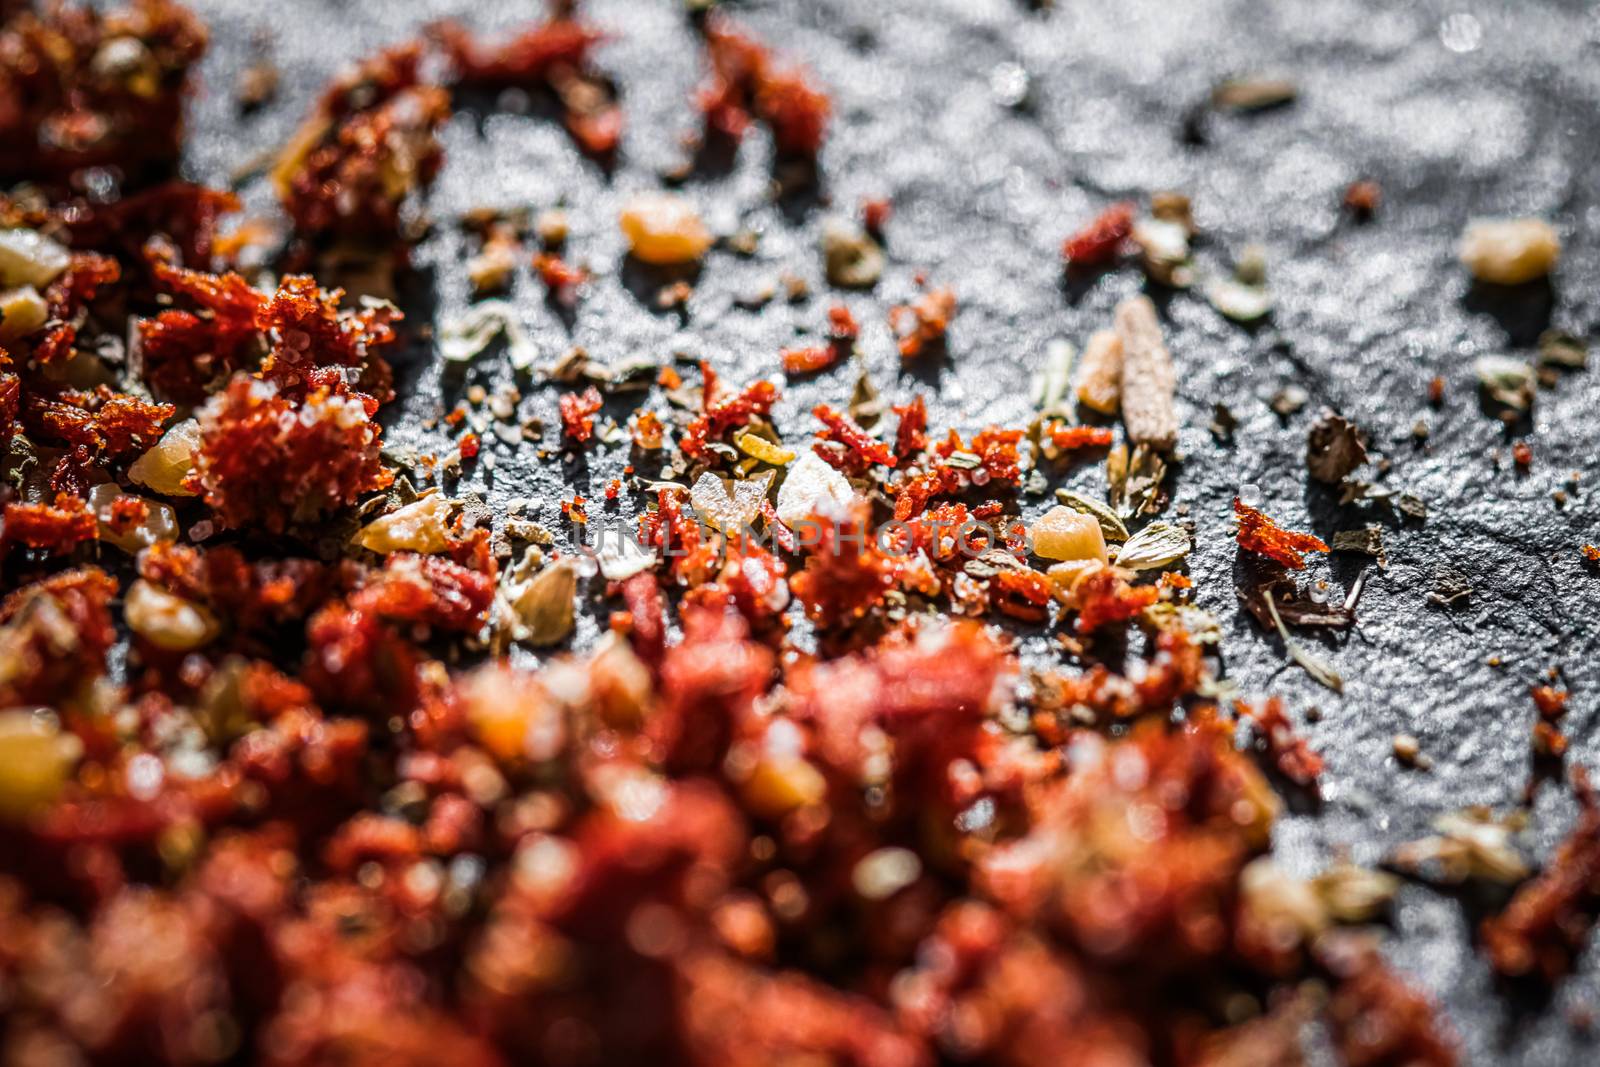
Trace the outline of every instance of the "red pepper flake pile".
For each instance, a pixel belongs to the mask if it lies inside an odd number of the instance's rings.
[[[1115,259],[1123,243],[1132,233],[1134,206],[1127,202],[1120,202],[1108,208],[1085,228],[1067,239],[1063,244],[1062,253],[1070,266],[1079,267],[1104,266]]]
[[[606,519],[620,519],[643,484],[636,545],[617,547],[570,485],[560,533],[411,482],[480,457],[483,403],[505,439],[521,394],[474,382],[413,455],[410,436],[387,466],[378,413],[392,398],[401,313],[378,299],[346,303],[330,272],[347,252],[404,265],[421,196],[444,164],[438,134],[453,107],[420,43],[398,46],[336,78],[271,174],[294,229],[268,290],[224,269],[252,238],[216,234],[237,198],[163,176],[182,155],[182,110],[205,30],[170,0],[137,0],[114,12],[0,1],[0,176],[30,189],[0,201],[5,266],[39,282],[0,350],[0,425],[12,444],[0,515],[0,1063],[184,1065],[618,1063],[855,1065],[1296,1063],[1308,1024],[1350,1065],[1454,1064],[1449,1029],[1320,894],[1269,864],[1281,785],[1314,788],[1324,768],[1276,698],[1236,705],[1259,744],[1242,748],[1216,699],[1216,633],[1182,573],[1142,574],[1090,558],[1034,569],[1024,516],[1039,485],[1038,453],[1110,446],[1111,430],[1079,426],[931,430],[924,397],[880,398],[864,378],[853,397],[781,412],[772,381],[727,388],[704,362],[698,396],[667,366],[630,422],[632,444],[594,433],[603,392],[579,385],[557,397],[564,447],[590,447]],[[602,34],[558,2],[549,17],[496,46],[435,26],[453,88],[548,90],[585,153],[611,154],[623,129],[615,88],[592,64]],[[1544,870],[1483,926],[1482,944],[1500,974],[1551,979],[1570,971],[1600,905],[1600,808],[1578,769],[1579,823]],[[708,134],[736,138],[764,122],[788,171],[821,149],[832,107],[808,77],[713,12],[703,20],[709,74],[699,96]],[[940,288],[889,314],[904,359],[940,344],[957,302]],[[1240,546],[1296,569],[1321,543],[1236,502]],[[854,313],[833,304],[819,343],[784,353],[790,374],[842,364],[861,335]],[[1132,207],[1119,204],[1066,247],[1074,265],[1109,263],[1128,234]],[[589,276],[557,255],[561,224],[534,265],[557,301],[570,301]],[[1559,755],[1566,691],[1540,685],[1535,743]],[[1113,497],[1151,475],[1144,457],[1111,454]],[[869,200],[861,220],[881,234],[890,202]],[[646,381],[584,370],[617,390]],[[599,641],[578,612],[611,620]]]
[[[1313,551],[1326,553],[1330,549],[1322,540],[1312,535],[1285,530],[1261,512],[1236,498],[1233,505],[1238,526],[1237,540],[1242,549],[1267,557],[1292,570],[1305,569],[1304,553]]]
[[[449,94],[442,88],[421,82],[419,72],[423,56],[420,44],[395,47],[360,64],[330,87],[277,161],[270,175],[297,236],[311,243],[340,240],[389,245],[401,240],[401,211],[410,198],[432,182],[444,160],[436,132],[450,113]]]

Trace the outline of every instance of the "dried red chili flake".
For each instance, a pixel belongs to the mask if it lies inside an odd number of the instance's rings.
[[[927,412],[924,398],[919,395],[906,405],[895,405],[892,409],[898,420],[894,450],[896,457],[901,460],[905,460],[927,448]]]
[[[709,442],[722,439],[732,428],[745,424],[752,416],[768,414],[778,398],[778,390],[770,381],[762,380],[752,383],[737,395],[721,401],[713,400],[715,376],[712,371],[707,376],[702,415],[691,421],[680,438],[679,445],[684,454],[692,459],[703,459],[710,453],[706,446]],[[702,364],[703,373],[710,372],[709,365]]]
[[[76,318],[80,312],[93,302],[101,288],[118,282],[122,276],[122,268],[116,260],[93,252],[73,252],[67,270],[46,289],[45,297],[52,320],[67,322]]]
[[[237,632],[254,633],[303,620],[331,596],[341,593],[354,578],[313,559],[248,560],[238,549],[224,546],[205,550],[169,542],[157,542],[139,555],[140,576],[184,598],[210,607]]]
[[[740,537],[728,540],[724,563],[711,580],[690,589],[685,595],[685,602],[708,607],[732,607],[753,627],[766,624],[779,617],[789,602],[790,591],[785,581],[787,566],[759,545]]]
[[[63,180],[75,172],[90,167],[115,167],[131,180],[173,167],[181,153],[184,125],[184,101],[189,92],[191,72],[206,51],[207,35],[202,22],[190,10],[169,0],[144,0],[104,14],[87,6],[51,5],[40,15],[12,3],[0,6],[9,18],[0,25],[0,97],[0,177],[8,185],[18,180]],[[133,62],[112,63],[119,51]]]
[[[1287,779],[1303,787],[1314,787],[1324,767],[1324,761],[1297,733],[1286,713],[1281,698],[1271,697],[1258,707],[1253,708],[1241,701],[1234,704],[1239,715],[1251,722],[1262,739],[1278,771]]]
[[[861,203],[861,215],[864,228],[875,236],[881,236],[893,213],[892,203],[888,197],[866,198]]]
[[[1434,407],[1440,406],[1444,398],[1445,388],[1445,380],[1440,376],[1436,376],[1430,379],[1427,388],[1427,395],[1429,404]]]
[[[587,523],[588,519],[586,508],[586,500],[581,495],[576,494],[569,500],[564,500],[559,503],[564,518],[571,522],[579,524]]]
[[[378,616],[359,611],[338,600],[319,610],[307,624],[307,653],[301,676],[324,706],[382,719],[404,714],[416,706],[418,697],[417,669],[419,657],[413,645],[402,639]]]
[[[657,450],[663,447],[665,438],[665,429],[659,417],[655,413],[645,410],[639,410],[631,421],[631,436],[635,447],[645,451]]]
[[[780,354],[784,371],[790,375],[810,374],[822,371],[838,362],[839,355],[837,347],[830,345],[815,345],[802,347],[784,349]]]
[[[931,346],[941,343],[957,310],[957,299],[953,290],[942,288],[927,292],[910,305],[897,305],[889,310],[889,322],[898,339],[898,347],[903,360],[915,359]]]
[[[1129,202],[1120,202],[1109,207],[1086,227],[1067,239],[1063,245],[1062,254],[1070,265],[1088,267],[1104,265],[1115,258],[1122,244],[1131,234],[1135,206]]]
[[[593,415],[599,411],[603,404],[602,396],[595,387],[591,386],[582,393],[567,393],[558,398],[564,436],[575,443],[582,444],[591,440],[594,422]]]
[[[1454,1039],[1431,1000],[1412,988],[1391,970],[1371,940],[1358,935],[1340,934],[1317,941],[1317,960],[1335,981],[1324,1012],[1336,1052],[1349,1067],[1387,1067],[1404,1064],[1419,1067],[1455,1067],[1460,1062]]]
[[[1568,691],[1548,685],[1540,685],[1532,688],[1531,695],[1541,718],[1552,722],[1557,721],[1566,715],[1566,706],[1570,696]]]
[[[106,673],[106,657],[117,636],[108,606],[119,590],[117,581],[96,567],[89,567],[60,573],[14,590],[0,602],[0,632],[5,633],[6,669],[0,680],[0,703],[7,707],[32,706],[64,707],[75,703],[75,697],[84,686]]]
[[[1083,448],[1110,447],[1114,438],[1112,429],[1080,425],[1078,426],[1057,426],[1051,429],[1051,439],[1056,448],[1064,450],[1073,450]]]
[[[53,503],[9,503],[4,508],[4,529],[0,541],[6,544],[18,544],[55,554],[65,554],[82,542],[94,540],[99,532],[97,519],[81,498],[67,493],[58,493]]]
[[[823,144],[832,107],[827,95],[813,86],[803,70],[780,68],[767,48],[733,26],[727,19],[715,16],[707,21],[705,32],[706,53],[711,69],[710,77],[698,94],[698,105],[705,116],[706,132],[739,141],[749,127],[752,114],[769,125],[780,156],[814,158]]]
[[[379,455],[381,430],[371,419],[377,403],[325,389],[313,392],[300,404],[282,396],[272,384],[239,374],[198,412],[201,440],[191,477],[222,526],[232,528],[259,525],[277,534],[293,523],[315,520],[393,482],[393,473],[383,466]]]
[[[486,622],[488,610],[493,600],[495,585],[493,577],[437,556],[426,556],[413,553],[396,553],[386,558],[385,567],[348,598],[350,606],[359,612],[368,612],[389,620],[422,623],[448,630],[475,632]]]
[[[1376,181],[1362,180],[1351,183],[1344,192],[1343,201],[1344,207],[1359,219],[1369,219],[1376,214],[1382,200],[1382,188]]]
[[[569,305],[575,301],[578,289],[590,280],[590,273],[587,269],[570,265],[560,255],[550,252],[542,252],[534,257],[533,265],[545,285],[558,300]]]
[[[1004,614],[1027,621],[1042,622],[1048,617],[1047,607],[1054,595],[1054,587],[1047,577],[1029,568],[1021,568],[1014,570],[1002,570],[989,579],[996,609]]]
[[[396,308],[385,303],[346,313],[338,310],[343,290],[323,291],[310,276],[294,275],[283,278],[273,298],[257,311],[257,328],[270,339],[271,347],[259,372],[289,395],[300,396],[312,388],[331,387],[344,378],[328,369],[382,367],[380,374],[385,387],[371,390],[381,403],[392,398],[387,387],[387,368],[378,353],[396,341],[393,323],[404,317]],[[361,384],[370,389],[371,373],[364,375]]]
[[[806,545],[809,554],[802,570],[790,580],[791,590],[813,620],[824,626],[848,625],[859,619],[875,606],[895,583],[896,561],[884,555],[873,541],[869,509],[863,504],[858,504],[848,517],[839,519],[817,516],[811,521],[816,532],[815,545]]]
[[[1512,457],[1517,467],[1525,472],[1530,468],[1533,461],[1533,450],[1527,442],[1519,440],[1512,445]]]
[[[684,513],[678,490],[663,489],[657,492],[657,508],[640,517],[641,541],[660,549],[675,579],[682,585],[693,587],[708,581],[718,562],[719,542],[714,538],[707,538],[699,522]]]
[[[437,23],[430,31],[443,45],[453,64],[455,85],[481,90],[545,87],[555,94],[563,105],[565,126],[584,152],[603,157],[615,151],[625,127],[624,116],[607,79],[592,69],[591,52],[607,38],[603,32],[559,10],[549,21],[529,27],[509,41],[496,47],[485,46],[456,22]]]
[[[825,404],[818,404],[811,412],[825,427],[817,434],[823,441],[835,443],[843,448],[843,466],[848,470],[860,473],[874,465],[892,468],[898,463],[897,457],[888,445],[874,437],[846,415]],[[819,454],[832,462],[835,457],[819,449]]]
[[[682,378],[672,366],[663,366],[659,372],[656,380],[658,385],[667,390],[676,390],[682,386]]]
[[[459,456],[464,461],[475,459],[479,455],[481,448],[481,439],[478,434],[470,431],[460,438],[457,443]]]
[[[163,425],[176,414],[173,405],[153,403],[101,386],[91,391],[64,389],[52,394],[42,390],[28,394],[22,413],[23,422],[30,432],[46,440],[62,442],[70,446],[85,446],[98,456],[117,457],[153,444],[161,435]]]
[[[1094,633],[1104,626],[1136,617],[1159,599],[1159,590],[1154,586],[1132,586],[1123,572],[1114,567],[1101,567],[1081,579],[1073,589],[1078,612],[1076,631],[1081,634]]]
[[[1538,977],[1549,984],[1570,973],[1594,923],[1596,909],[1600,907],[1600,808],[1585,768],[1574,767],[1570,779],[1580,808],[1575,826],[1548,861],[1542,873],[1522,885],[1502,912],[1481,924],[1480,935],[1495,971],[1508,978]]]
[[[181,262],[195,268],[207,268],[216,249],[217,225],[221,217],[239,211],[242,205],[234,193],[175,179],[106,203],[76,197],[50,209],[47,218],[67,231],[73,248],[114,253],[136,273],[147,267],[144,251],[149,242],[158,236],[173,246]]]
[[[859,337],[859,325],[848,307],[841,304],[831,305],[827,312],[829,337],[836,342],[846,343],[853,342]]]
[[[413,194],[433,181],[444,157],[436,133],[451,111],[446,90],[419,82],[420,45],[411,44],[389,49],[336,79],[273,168],[271,179],[299,238],[312,242],[343,239],[371,243],[398,242],[401,236],[401,210]]]
[[[1586,544],[1580,547],[1580,553],[1586,561],[1592,564],[1600,564],[1600,547],[1592,544]]]
[[[1305,569],[1303,553],[1313,551],[1326,553],[1330,550],[1322,540],[1312,535],[1299,533],[1283,529],[1260,511],[1235,498],[1233,506],[1238,524],[1237,540],[1242,549],[1265,556],[1292,570]]]
[[[620,582],[620,590],[631,621],[629,640],[635,652],[645,663],[653,668],[659,664],[665,649],[666,636],[665,605],[657,577],[652,571],[644,571]]]
[[[607,483],[604,492],[604,496],[607,501],[614,501],[618,499],[621,493],[622,485],[620,479],[613,479]]]

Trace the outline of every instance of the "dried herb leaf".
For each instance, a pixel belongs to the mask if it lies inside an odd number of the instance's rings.
[[[1375,558],[1381,568],[1387,569],[1387,561],[1381,528],[1375,525],[1369,525],[1359,530],[1344,530],[1335,532],[1332,539],[1332,551],[1364,554]]]
[[[1311,475],[1319,481],[1329,484],[1337,484],[1347,475],[1365,463],[1367,458],[1366,435],[1353,424],[1329,409],[1325,408],[1308,432],[1306,462]]]
[[[1184,630],[1194,642],[1205,645],[1219,645],[1222,638],[1221,627],[1213,615],[1194,605],[1162,601],[1144,608],[1143,618],[1146,623],[1158,630],[1165,631]]]
[[[502,615],[506,622],[505,628],[512,640],[540,647],[559,644],[573,631],[575,618],[574,605],[577,577],[576,567],[568,560],[558,560],[536,570],[542,556],[536,548],[528,548],[520,562],[506,574],[502,594],[505,610]]]
[[[830,284],[842,288],[869,288],[876,284],[882,274],[886,261],[883,251],[871,237],[854,225],[838,220],[831,220],[823,228],[822,241],[826,277]]]
[[[1539,339],[1539,362],[1542,366],[1575,369],[1584,368],[1587,363],[1588,347],[1586,341],[1571,334],[1560,330],[1551,329],[1543,332]]]
[[[869,429],[883,414],[887,407],[867,372],[863,370],[857,379],[848,408],[850,416],[859,424]]]
[[[1129,539],[1129,532],[1117,513],[1106,504],[1063,488],[1058,488],[1054,491],[1059,502],[1080,512],[1093,516],[1099,523],[1106,541],[1124,542]]]
[[[986,579],[991,578],[1004,571],[1011,571],[1027,569],[1008,551],[996,548],[987,550],[975,559],[968,560],[964,566],[965,573],[976,579]]]
[[[1320,602],[1306,595],[1282,567],[1265,561],[1251,566],[1244,582],[1236,588],[1236,594],[1242,606],[1265,627],[1275,627],[1279,619],[1298,627],[1340,629],[1349,627],[1355,620],[1353,610],[1341,604]]]
[[[1134,571],[1162,568],[1180,560],[1188,554],[1192,546],[1188,531],[1173,523],[1157,520],[1132,535],[1116,554],[1114,564]]]
[[[1069,397],[1073,364],[1076,358],[1076,351],[1072,345],[1064,340],[1056,339],[1049,342],[1046,348],[1044,368],[1034,377],[1033,385],[1034,402],[1043,415],[1069,417],[1068,405],[1063,402]]]
[[[1535,390],[1535,375],[1532,367],[1524,361],[1511,357],[1488,355],[1478,358],[1473,365],[1481,388],[1489,399],[1517,413],[1524,413],[1532,408]]]
[[[537,359],[537,351],[521,324],[512,305],[505,300],[493,299],[475,304],[459,317],[446,322],[438,332],[438,348],[442,357],[449,362],[468,362],[483,352],[497,336],[503,335],[507,341],[509,359],[514,369],[525,370],[531,367]]]
[[[1357,866],[1348,862],[1334,865],[1312,880],[1311,886],[1330,918],[1342,923],[1366,923],[1378,918],[1391,902],[1399,888],[1399,880],[1387,873]]]
[[[1214,405],[1212,418],[1207,428],[1219,442],[1230,441],[1239,424],[1238,419],[1227,406],[1219,402]]]
[[[1270,408],[1282,418],[1287,418],[1303,409],[1310,397],[1306,390],[1296,385],[1291,384],[1276,391],[1268,402]]]

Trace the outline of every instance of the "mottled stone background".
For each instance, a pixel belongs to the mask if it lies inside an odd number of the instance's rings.
[[[771,203],[768,141],[750,136],[728,174],[692,179],[686,189],[720,230],[753,225],[765,234],[757,257],[710,256],[684,318],[656,312],[622,274],[616,206],[681,162],[701,60],[680,3],[593,0],[585,10],[615,34],[598,59],[617,81],[630,122],[616,172],[607,177],[541,109],[458,114],[444,136],[450,160],[428,204],[437,227],[422,249],[414,322],[458,313],[468,296],[459,213],[474,206],[570,206],[572,258],[597,272],[588,296],[565,323],[524,269],[515,300],[547,359],[579,343],[600,359],[697,353],[734,382],[775,373],[778,348],[820,328],[827,301],[815,238],[828,211],[853,214],[862,196],[892,195],[891,267],[875,293],[846,298],[862,322],[864,359],[889,399],[929,390],[932,423],[970,430],[1029,418],[1028,380],[1051,337],[1082,342],[1143,279],[1131,268],[1076,286],[1062,282],[1060,239],[1113,198],[1178,188],[1194,196],[1202,262],[1219,267],[1248,242],[1266,246],[1278,313],[1256,331],[1227,323],[1196,294],[1163,300],[1180,379],[1183,463],[1173,495],[1199,526],[1192,569],[1201,602],[1224,620],[1227,673],[1248,693],[1284,693],[1328,759],[1324,807],[1283,821],[1277,851],[1292,870],[1314,872],[1341,850],[1368,864],[1459,805],[1515,803],[1527,778],[1531,683],[1557,665],[1573,690],[1571,762],[1597,761],[1596,574],[1582,566],[1577,546],[1600,537],[1594,377],[1580,371],[1541,391],[1527,432],[1536,456],[1530,474],[1512,472],[1507,432],[1479,404],[1471,362],[1482,353],[1526,354],[1546,322],[1587,335],[1598,317],[1600,5],[1525,1],[1075,2],[1040,11],[1016,0],[889,0],[730,4],[759,35],[812,68],[838,104],[823,160],[823,201],[784,214]],[[347,59],[410,36],[429,18],[450,13],[485,29],[536,15],[533,1],[193,0],[215,31],[187,167],[191,176],[219,183],[290,133],[325,78]],[[1229,501],[1240,485],[1257,485],[1271,515],[1321,534],[1382,522],[1393,565],[1369,575],[1355,632],[1319,649],[1348,680],[1342,697],[1315,685],[1234,604]],[[1446,1002],[1473,1063],[1574,1064],[1595,1055],[1566,1019],[1573,1006],[1600,1006],[1593,954],[1547,1005],[1511,1006],[1472,947],[1473,904],[1414,885],[1401,895],[1393,956]],[[1538,214],[1556,222],[1568,246],[1552,287],[1473,295],[1452,251],[1464,221],[1476,214]],[[1323,403],[1358,421],[1393,468],[1386,481],[1428,502],[1425,524],[1351,506],[1304,477],[1304,434]],[[485,439],[497,465],[462,480],[495,504],[530,497],[540,522],[560,527],[557,501],[574,483],[592,500],[627,459],[614,447],[567,464]],[[389,412],[393,445],[444,451],[420,424],[450,408],[467,385],[508,379],[503,355],[448,376],[422,342],[400,367],[406,397]],[[883,317],[921,270],[960,294],[946,365],[902,371]],[[1183,120],[1222,75],[1255,71],[1292,76],[1303,90],[1294,106],[1254,116],[1210,118],[1203,146],[1184,143]],[[809,430],[811,404],[847,401],[855,372],[844,368],[788,387],[777,417],[793,438]],[[241,118],[231,101],[236,72],[261,48],[284,68],[280,98],[258,115]],[[751,312],[734,304],[787,270],[811,280],[813,300]],[[1529,846],[1541,857],[1571,819],[1571,800],[1549,786],[1539,794]],[[1338,209],[1343,188],[1357,177],[1381,181],[1386,199],[1376,224],[1356,227]],[[1440,570],[1456,574],[1476,591],[1453,610],[1426,602]],[[1390,739],[1413,732],[1435,764],[1426,774],[1397,766]],[[1339,555],[1313,566],[1342,593],[1366,561]],[[1266,400],[1289,383],[1310,393],[1307,409],[1281,419]],[[1218,400],[1240,419],[1232,445],[1218,444],[1205,427]],[[553,417],[555,390],[524,385],[524,410]],[[1104,493],[1103,469],[1085,464],[1066,483]],[[1423,392],[1434,374],[1448,383],[1442,410],[1428,409]],[[253,210],[271,210],[260,181],[242,187]],[[591,640],[606,607],[597,603],[578,635]],[[1425,446],[1412,439],[1419,417],[1431,430]]]

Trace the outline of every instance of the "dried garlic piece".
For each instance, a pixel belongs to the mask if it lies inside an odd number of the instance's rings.
[[[596,556],[601,575],[609,581],[622,581],[655,566],[656,560],[653,552],[645,549],[625,530],[602,530],[602,542]]]
[[[82,746],[77,737],[61,730],[55,716],[51,713],[22,710],[0,711],[0,821],[18,821],[47,806],[55,799],[82,753]]]
[[[210,612],[202,606],[171,593],[143,579],[138,579],[130,586],[124,599],[124,619],[132,631],[159,648],[176,652],[192,651],[210,642],[219,633],[219,625]]]
[[[1090,336],[1078,369],[1076,392],[1078,402],[1088,408],[1107,415],[1115,414],[1120,407],[1123,354],[1122,342],[1114,330],[1101,330]]]
[[[839,513],[848,507],[855,495],[847,479],[811,449],[807,449],[789,469],[777,496],[776,512],[780,520],[791,527],[810,519],[814,515]]]
[[[31,229],[16,228],[0,230],[0,287],[18,287],[27,286],[42,290],[67,270],[71,260],[71,254],[65,246]]]
[[[361,529],[353,540],[359,546],[382,555],[403,551],[431,554],[442,552],[450,546],[449,521],[457,503],[438,493],[432,493],[375,520]]]
[[[49,316],[47,303],[33,286],[22,286],[17,288],[0,291],[0,341],[14,340],[29,335],[44,326]]]
[[[684,198],[669,193],[651,192],[637,195],[630,200],[619,215],[619,225],[629,244],[632,255],[642,262],[658,265],[688,264],[699,261],[709,249],[713,239],[694,206]]]
[[[1120,302],[1115,313],[1115,328],[1124,350],[1121,385],[1123,418],[1130,438],[1135,444],[1146,444],[1159,449],[1170,449],[1177,441],[1178,426],[1174,403],[1176,375],[1171,356],[1164,343],[1155,307],[1148,297],[1140,295]]]
[[[1493,284],[1510,285],[1526,283],[1548,275],[1556,267],[1561,251],[1561,241],[1554,228],[1543,220],[1531,218],[1516,219],[1476,220],[1470,222],[1463,234],[1458,250],[1460,259],[1477,280]]]
[[[721,477],[709,471],[700,476],[690,490],[691,501],[700,520],[729,536],[751,530],[775,475],[775,471],[767,471],[757,477],[741,481],[733,481],[731,496]]]
[[[144,453],[129,467],[128,474],[130,480],[164,496],[195,496],[197,491],[186,486],[186,480],[193,467],[195,454],[199,449],[201,438],[199,423],[191,417],[175,424],[169,428],[155,445]]]
[[[1064,561],[1087,560],[1107,561],[1108,557],[1105,541],[1100,524],[1095,517],[1058,504],[1037,521],[1031,531],[1033,553],[1043,558]]]

